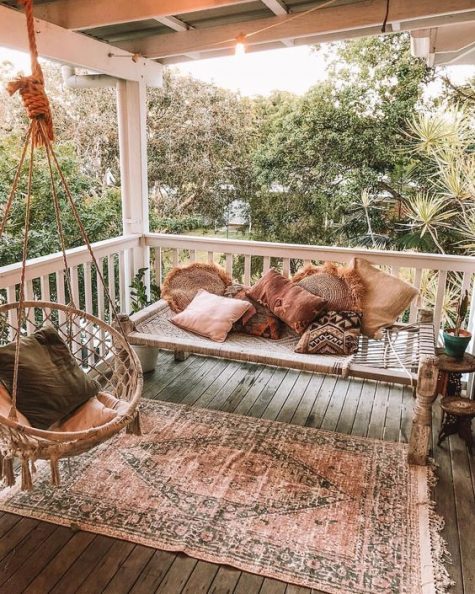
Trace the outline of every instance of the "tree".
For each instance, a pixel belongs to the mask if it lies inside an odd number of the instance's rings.
[[[250,167],[250,151],[255,139],[254,111],[251,101],[216,86],[168,71],[165,76],[163,89],[149,90],[149,179],[152,192],[152,209],[162,216],[200,215],[211,220],[222,219],[226,205],[236,198],[246,200],[253,192],[253,182]]]
[[[377,235],[385,245],[390,243],[394,217],[401,198],[399,190],[400,182],[411,165],[411,157],[400,151],[407,139],[402,135],[407,120],[421,100],[424,86],[433,74],[423,64],[410,56],[408,36],[404,35],[371,38],[331,45],[327,51],[333,55],[328,80],[314,88],[301,98],[278,95],[270,98],[261,121],[260,143],[254,154],[254,168],[261,191],[251,203],[254,232],[261,239],[277,239],[309,243],[365,243],[369,238],[367,216],[354,217],[354,204],[365,191],[375,196],[370,235]]]

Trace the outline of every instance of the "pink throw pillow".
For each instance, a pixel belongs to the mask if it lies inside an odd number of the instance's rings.
[[[211,339],[217,342],[224,342],[234,323],[242,317],[253,305],[248,302],[220,296],[209,293],[201,288],[191,302],[184,311],[174,316],[171,320],[175,325],[181,328]]]

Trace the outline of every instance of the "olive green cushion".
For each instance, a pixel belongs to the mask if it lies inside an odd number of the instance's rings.
[[[27,337],[21,338],[17,399],[17,409],[26,416],[33,427],[46,429],[69,414],[99,392],[100,387],[97,382],[89,378],[79,366],[66,345],[53,327],[46,327]],[[0,348],[0,378],[11,395],[12,390],[15,353],[15,342]]]

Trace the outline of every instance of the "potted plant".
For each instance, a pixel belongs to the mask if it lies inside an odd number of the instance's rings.
[[[132,313],[136,313],[160,299],[160,287],[154,282],[150,282],[150,300],[148,299],[147,288],[144,281],[147,268],[140,268],[135,275],[130,286],[131,292],[130,291],[132,309]],[[154,371],[156,365],[159,349],[153,347],[137,345],[131,346],[137,354],[141,363],[143,373]]]
[[[466,291],[464,296],[460,300],[458,304],[456,321],[454,327],[446,329],[443,334],[445,347],[445,353],[451,357],[459,360],[463,359],[465,351],[473,335],[462,327],[465,320],[468,309],[468,304],[469,300],[468,291]]]

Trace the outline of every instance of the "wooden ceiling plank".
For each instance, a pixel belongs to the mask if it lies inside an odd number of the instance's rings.
[[[348,4],[343,7],[330,7],[307,14],[301,18],[294,18],[296,14],[261,19],[190,31],[144,37],[139,40],[132,40],[118,44],[127,50],[139,53],[150,58],[160,59],[189,53],[230,48],[234,46],[237,35],[242,34],[247,36],[246,42],[249,46],[288,39],[295,39],[330,33],[341,33],[340,39],[344,39],[347,32],[359,30],[361,35],[365,35],[365,29],[381,25],[386,11],[386,0],[367,0],[353,4]],[[457,15],[463,16],[466,12],[475,11],[475,0],[440,0],[436,3],[431,0],[394,0],[390,5],[388,24],[394,22],[401,23],[401,28],[405,31],[404,21],[416,22],[420,19],[428,20],[432,17],[446,17],[452,23],[457,21]]]
[[[73,32],[35,18],[38,48],[40,56],[66,64],[83,68],[96,72],[110,75],[124,80],[139,81],[144,80],[150,86],[160,87],[162,83],[163,68],[161,64],[142,58],[133,60],[133,54],[128,55],[124,50],[96,40],[83,34]],[[2,46],[20,51],[28,52],[28,41],[24,16],[21,12],[0,5],[0,21],[1,25],[0,42]],[[117,58],[110,54],[118,54],[125,57]]]
[[[151,0],[57,0],[55,1],[35,6],[35,16],[68,29],[77,30],[84,30],[108,25],[139,21],[194,12],[198,11],[248,3],[252,0],[163,0],[159,2]]]

